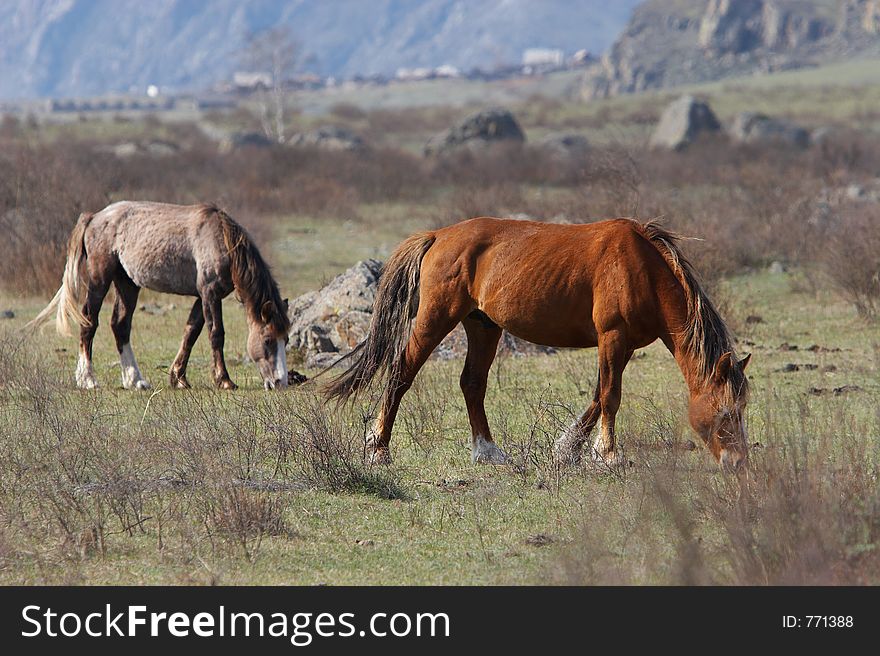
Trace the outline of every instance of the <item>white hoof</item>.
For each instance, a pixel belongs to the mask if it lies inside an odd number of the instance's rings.
[[[609,451],[605,451],[601,435],[596,438],[591,449],[591,457],[594,462],[610,468],[615,468],[624,465],[626,461],[624,456],[619,448]]]
[[[572,442],[571,436],[566,433],[555,441],[554,450],[555,460],[558,465],[576,465],[580,463],[581,459],[581,446],[575,447]]]
[[[98,387],[98,383],[96,379],[92,376],[84,376],[78,377],[76,383],[78,388],[88,390],[95,389]]]
[[[378,436],[375,432],[371,431],[366,440],[366,460],[369,465],[389,465],[393,462],[388,448],[378,446]]]
[[[472,464],[506,464],[508,460],[508,456],[493,442],[488,441],[481,436],[477,436],[474,440],[472,451]]]
[[[137,390],[147,390],[151,389],[151,385],[146,380],[142,379],[136,382],[134,388]]]

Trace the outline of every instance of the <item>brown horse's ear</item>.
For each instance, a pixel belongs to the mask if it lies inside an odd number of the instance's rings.
[[[732,362],[732,356],[731,352],[726,352],[719,358],[714,371],[714,379],[717,384],[721,384],[727,382]]]
[[[753,354],[749,353],[739,362],[740,369],[744,372],[749,363],[752,355]]]
[[[262,321],[266,324],[271,323],[277,312],[277,309],[275,305],[272,301],[266,301],[263,305],[261,309],[261,317]]]
[[[289,300],[288,298],[284,298],[282,302],[282,306],[283,312],[286,316],[289,310]]]

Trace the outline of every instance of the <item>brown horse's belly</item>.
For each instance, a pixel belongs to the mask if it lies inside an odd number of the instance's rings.
[[[581,308],[567,307],[565,303],[549,308],[529,307],[531,308],[515,307],[508,303],[503,306],[495,306],[491,303],[479,308],[495,323],[517,337],[536,344],[555,347],[574,348],[595,347],[597,343],[597,334],[588,310]]]

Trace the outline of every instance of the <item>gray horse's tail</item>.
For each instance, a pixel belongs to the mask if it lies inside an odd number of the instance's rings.
[[[421,261],[435,240],[434,234],[429,232],[413,235],[400,244],[384,266],[373,307],[372,320],[367,338],[348,355],[353,361],[349,368],[323,388],[327,397],[346,401],[367,386],[377,374],[393,377],[401,355],[410,337],[410,325],[418,310]]]
[[[51,301],[25,328],[31,331],[47,323],[54,313],[57,331],[63,335],[71,335],[71,319],[81,327],[90,326],[90,321],[86,318],[81,309],[86,291],[86,282],[82,273],[82,264],[86,257],[84,242],[85,231],[94,215],[90,213],[81,213],[68,241],[66,262],[61,285]]]

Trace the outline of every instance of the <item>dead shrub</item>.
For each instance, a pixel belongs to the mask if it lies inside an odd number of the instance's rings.
[[[832,219],[820,241],[814,245],[817,262],[821,270],[840,294],[854,305],[859,315],[868,318],[875,318],[880,310],[880,210],[873,204],[864,203],[844,208]]]

